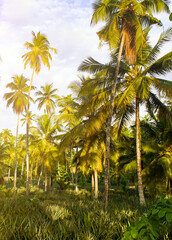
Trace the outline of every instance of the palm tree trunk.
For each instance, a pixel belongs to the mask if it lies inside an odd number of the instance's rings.
[[[94,176],[94,172],[92,171],[91,177],[92,179],[92,192],[94,192],[95,186]]]
[[[22,160],[22,165],[21,174],[21,178],[23,176],[24,168],[24,157]]]
[[[95,181],[95,199],[98,199],[98,174],[97,169],[96,167],[94,171]]]
[[[19,122],[19,118],[20,114],[18,114],[17,124],[16,133],[16,137],[15,152],[15,162],[14,177],[14,195],[16,193],[16,189],[17,177],[17,164],[18,166],[17,157],[17,151],[18,137],[18,132]]]
[[[42,164],[41,170],[38,181],[37,185],[39,188],[41,178],[43,171],[43,166]]]
[[[7,182],[9,182],[11,170],[9,167],[8,174],[8,178]]]
[[[108,175],[109,181],[108,179],[109,183],[109,187],[111,187],[111,183],[110,172],[109,173],[109,177]]]
[[[65,154],[65,163],[66,167],[65,165],[66,169],[66,172],[68,172],[68,164],[66,155],[66,151],[64,154]]]
[[[79,189],[78,188],[78,174],[77,161],[76,162],[76,166],[75,179],[75,190],[77,193]]]
[[[145,200],[144,195],[142,182],[141,167],[141,150],[140,133],[140,129],[139,112],[139,98],[136,98],[136,144],[137,160],[137,167],[138,183],[138,189],[139,195],[140,205],[144,206],[145,204]]]
[[[33,173],[33,165],[32,163],[31,168],[30,180],[30,184],[32,184],[32,183],[33,177],[32,179]]]
[[[59,162],[58,160],[57,166],[58,178],[59,181],[60,179],[60,169]]]
[[[53,183],[53,177],[51,173],[50,172],[49,181],[49,190],[51,191]]]
[[[111,123],[113,114],[114,102],[114,101],[116,90],[117,79],[119,71],[121,57],[123,49],[124,42],[124,38],[122,35],[121,44],[120,42],[120,47],[118,55],[118,57],[115,74],[113,83],[112,88],[110,101],[109,114],[107,122],[106,137],[106,151],[105,168],[104,186],[104,197],[103,206],[104,210],[106,210],[108,205],[108,189],[109,171],[109,164],[110,146],[110,141]]]
[[[72,186],[74,183],[73,170],[73,162],[72,149],[72,144],[70,148],[71,158],[71,170],[72,182]]]
[[[28,117],[27,115],[26,130],[26,166],[27,170],[26,183],[26,194],[28,197],[29,193],[29,189],[30,191],[29,186],[29,128]],[[28,113],[27,114],[28,116]]]
[[[48,182],[47,169],[46,165],[45,167],[45,192],[47,192]]]
[[[26,118],[26,166],[27,170],[26,185],[26,194],[28,197],[30,189],[29,184],[29,113],[30,99],[30,95],[32,87],[33,78],[34,74],[34,70],[33,70],[31,79],[30,84],[29,92],[28,97],[28,103],[26,115],[27,115]]]

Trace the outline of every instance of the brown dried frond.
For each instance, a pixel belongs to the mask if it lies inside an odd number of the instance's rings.
[[[134,64],[136,60],[136,45],[135,41],[136,35],[136,27],[131,25],[130,22],[123,20],[122,29],[122,35],[124,38],[124,48],[126,61],[130,64]]]

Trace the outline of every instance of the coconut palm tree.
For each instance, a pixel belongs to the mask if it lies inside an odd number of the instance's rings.
[[[106,1],[102,0],[98,0],[93,5],[94,10],[91,22],[92,24],[96,24],[100,21],[105,21],[106,25],[98,33],[101,42],[108,43],[111,50],[113,51],[119,48],[118,58],[117,63],[111,95],[109,111],[109,115],[107,123],[106,150],[105,175],[104,202],[104,209],[106,209],[108,204],[108,182],[109,168],[108,170],[109,162],[110,140],[110,134],[114,103],[115,94],[116,90],[116,86],[120,63],[120,61],[123,51],[125,52],[125,58],[129,64],[134,64],[136,60],[136,54],[140,47],[146,43],[144,36],[142,32],[142,23],[146,24],[161,23],[152,16],[152,11],[160,12],[164,10],[170,12],[167,2],[161,0],[148,2],[147,0],[141,2],[133,0],[129,1],[126,0],[122,1],[112,0]]]
[[[97,73],[101,73],[103,81],[96,82],[94,78],[88,79],[86,84],[82,87],[82,92],[87,95],[90,94],[87,98],[87,102],[90,102],[90,106],[94,104],[92,103],[98,100],[100,104],[101,95],[103,96],[104,102],[108,102],[107,94],[109,91],[104,82],[111,88],[109,78],[113,76],[109,74],[112,70],[113,73],[113,60],[108,64],[102,64],[98,62],[91,58],[87,58],[89,59],[83,61],[78,70],[87,71],[93,74]],[[120,95],[116,97],[116,102],[121,103],[116,105],[116,107],[118,106],[116,113],[116,122],[114,126],[115,128],[117,125],[116,131],[120,132],[126,121],[129,120],[129,115],[133,114],[135,109],[133,104],[131,104],[132,101],[125,102],[125,104],[121,105],[123,103],[119,99]],[[150,46],[147,46],[146,50],[142,51],[141,55],[140,60],[137,60],[137,64],[141,64],[140,62],[141,58],[143,62],[147,61],[149,52],[151,52],[149,60],[153,60],[153,55],[155,58],[155,52],[159,53],[160,49],[159,49],[162,44],[170,39],[170,30],[168,30],[166,34],[162,34],[157,44],[153,50],[151,50]],[[149,94],[149,100],[147,105],[150,106],[153,101],[158,108],[158,100],[154,94]],[[170,88],[170,83],[166,81],[165,82],[161,81],[163,88],[166,86],[166,92],[168,91],[169,97],[171,93]],[[130,69],[122,63],[121,73],[127,75],[127,71],[131,75]],[[129,96],[133,96],[136,86],[133,86],[130,92],[128,92],[127,99]],[[168,65],[170,66],[170,55],[168,54],[165,61],[168,59],[166,63],[167,70],[168,72]],[[123,89],[125,82],[129,82],[127,77],[127,81],[123,80],[120,84]],[[94,92],[94,98],[90,97],[92,92]],[[125,95],[124,92],[122,92],[123,99]],[[158,84],[160,90],[162,88]],[[86,112],[86,107],[84,107],[84,108]],[[161,103],[161,108],[163,105]],[[123,76],[125,75],[121,75],[121,77]],[[100,91],[101,89],[102,87],[102,91]],[[138,114],[137,117],[138,120]],[[120,109],[119,107],[120,104]],[[138,106],[137,109],[138,111]]]
[[[45,178],[45,191],[47,191],[48,183],[47,185],[48,180],[47,176],[49,171],[51,174],[52,168],[53,170],[53,165],[55,161],[54,157],[54,153],[58,150],[57,149],[55,146],[54,142],[57,132],[57,131],[61,131],[61,129],[59,123],[55,121],[54,116],[51,114],[50,116],[45,114],[37,118],[37,127],[33,127],[32,126],[31,131],[33,138],[33,139],[39,148],[39,157],[42,162],[44,168]],[[38,149],[35,148],[36,152]]]
[[[151,116],[153,116],[153,111],[160,109],[162,115],[169,114],[167,107],[160,101],[154,92],[154,88],[158,92],[170,97],[172,93],[172,82],[164,79],[158,78],[158,76],[166,73],[172,70],[172,52],[170,52],[158,59],[158,55],[163,44],[171,39],[172,33],[172,29],[168,29],[167,31],[162,33],[158,41],[154,47],[148,46],[142,50],[142,52],[138,54],[138,59],[136,63],[130,70],[126,76],[125,85],[124,90],[121,95],[122,95],[121,100],[119,100],[118,105],[120,105],[123,99],[127,103],[131,102],[135,99],[136,111],[136,135],[137,163],[138,181],[138,185],[140,202],[143,206],[145,201],[143,191],[141,171],[141,151],[140,132],[139,109],[140,103],[146,103],[147,109]]]
[[[23,127],[25,123],[26,125],[27,119],[28,117],[28,121],[29,127],[33,124],[34,120],[35,122],[36,115],[31,112],[33,111],[29,111],[29,113],[27,113],[26,111],[22,114],[21,123],[22,121],[22,125]]]
[[[71,94],[70,95],[59,97],[59,99],[57,101],[57,106],[61,108],[59,111],[59,115],[57,116],[59,120],[60,121],[65,124],[66,124],[65,127],[66,131],[69,131],[80,122],[79,118],[77,116],[77,110],[79,106],[79,105],[74,97],[73,98]],[[73,153],[72,142],[69,148],[71,164],[71,172],[72,184],[74,184],[73,166]]]
[[[13,159],[15,162],[15,139],[12,133],[7,129],[3,129],[3,130],[0,134],[0,139],[1,143],[2,143],[7,146],[6,152],[8,156],[7,161],[8,165],[12,166]],[[6,181],[9,181],[10,176],[11,172],[11,168],[9,168],[8,171],[8,180]]]
[[[59,97],[56,93],[57,89],[53,89],[53,84],[47,84],[46,82],[45,86],[41,86],[42,91],[38,91],[36,92],[36,96],[40,96],[36,99],[36,102],[38,102],[38,109],[41,109],[45,104],[46,111],[49,116],[52,110],[54,111],[55,109],[56,101]]]
[[[46,111],[49,116],[50,116],[52,110],[54,111],[55,109],[56,101],[53,100],[57,100],[59,97],[56,93],[57,89],[53,89],[53,84],[47,84],[46,82],[45,86],[41,86],[42,91],[38,91],[37,90],[36,95],[39,96],[36,100],[37,103],[37,101],[39,102],[38,105],[38,109],[41,109],[45,104]],[[51,175],[50,178],[51,180]]]
[[[37,75],[40,71],[41,67],[41,63],[42,63],[48,67],[49,70],[50,68],[50,62],[48,61],[52,60],[52,55],[51,57],[50,51],[54,51],[55,53],[57,52],[55,48],[50,47],[50,43],[45,35],[38,32],[37,35],[33,32],[32,31],[33,38],[32,43],[28,42],[25,43],[25,46],[29,51],[22,56],[24,63],[24,65],[25,69],[28,64],[29,64],[31,69],[33,70],[30,82],[30,87],[28,96],[28,100],[27,113],[29,112],[30,98],[30,94],[32,86],[33,79],[35,72]],[[27,171],[26,190],[26,194],[29,195],[29,128],[28,117],[27,115],[26,132],[26,155]]]
[[[81,170],[86,171],[91,167],[94,173],[95,181],[95,198],[99,197],[98,196],[98,177],[97,173],[102,170],[103,163],[101,151],[98,151],[101,149],[100,145],[101,139],[100,135],[102,132],[102,127],[107,117],[107,111],[103,111],[102,107],[104,108],[105,99],[101,97],[101,91],[100,89],[96,91],[95,87],[100,79],[97,75],[94,80],[88,77],[87,79],[83,78],[79,78],[81,79],[80,87],[79,84],[75,87],[75,83],[73,83],[69,86],[76,90],[78,95],[77,99],[80,104],[77,104],[77,112],[75,109],[75,117],[81,120],[76,124],[71,125],[72,128],[68,128],[66,133],[64,135],[61,140],[61,144],[60,145],[61,149],[64,149],[72,144],[74,148],[79,147],[79,150],[74,156],[75,161],[77,166],[79,163]],[[62,109],[64,113],[71,113],[71,105],[64,107],[64,104]],[[96,93],[98,97],[96,99]]]
[[[15,157],[15,162],[14,181],[14,194],[16,191],[17,171],[17,151],[18,135],[19,119],[20,115],[24,110],[27,104],[28,98],[28,93],[29,87],[27,84],[28,79],[26,78],[22,75],[18,76],[19,75],[15,75],[13,78],[13,82],[10,83],[6,85],[6,87],[11,89],[12,91],[13,92],[5,93],[4,95],[4,99],[7,100],[7,107],[11,105],[12,105],[13,110],[18,116],[16,132]]]
[[[149,117],[146,118],[141,121],[142,141],[142,151],[144,164],[143,175],[143,181],[150,193],[154,195],[161,194],[165,191],[171,194],[172,192],[172,117],[164,118],[164,116],[158,111],[153,119]]]
[[[4,183],[4,176],[3,178],[4,172],[4,167],[8,169],[9,169],[12,167],[6,163],[5,162],[6,159],[9,158],[8,149],[9,151],[9,146],[7,144],[3,143],[0,142],[0,160],[1,158],[0,165],[0,185],[3,185]]]

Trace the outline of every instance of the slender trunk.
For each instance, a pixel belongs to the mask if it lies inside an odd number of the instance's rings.
[[[172,179],[169,179],[169,193],[171,197],[172,194]]]
[[[95,199],[98,199],[98,174],[97,169],[96,167],[94,171],[95,181]]]
[[[76,162],[76,166],[75,179],[75,190],[77,193],[79,189],[78,188],[78,174],[77,161]]]
[[[26,185],[26,194],[28,197],[30,188],[29,185],[29,111],[30,99],[30,95],[32,87],[33,78],[34,74],[34,70],[33,70],[31,79],[30,84],[29,92],[28,97],[28,103],[26,115],[26,166],[27,170]]]
[[[92,181],[92,192],[94,192],[95,184],[94,178],[94,174],[93,170],[91,175]]]
[[[108,178],[109,183],[109,187],[111,187],[111,182],[110,175],[110,171],[108,176],[109,180]],[[109,168],[110,168],[110,167],[109,166]]]
[[[39,188],[41,178],[43,171],[43,166],[42,164],[41,170],[38,181],[37,185]]]
[[[47,167],[45,165],[45,192],[47,192],[48,182],[47,171]]]
[[[65,154],[65,163],[66,167],[65,165],[66,169],[66,172],[68,172],[68,164],[66,155],[66,151],[64,154]]]
[[[114,101],[116,90],[117,79],[119,71],[121,57],[123,49],[124,39],[123,35],[120,43],[120,47],[118,55],[118,57],[115,74],[113,83],[112,88],[110,102],[109,110],[109,114],[107,122],[106,137],[106,151],[105,168],[104,186],[104,197],[103,206],[104,210],[106,210],[108,205],[108,187],[109,169],[109,164],[110,146],[110,141],[111,123],[113,114],[114,102]]]
[[[73,170],[73,162],[72,149],[72,144],[70,149],[71,157],[71,170],[72,182],[72,186],[74,183]]]
[[[26,158],[23,158],[22,161],[22,165],[21,174],[21,178],[23,176],[24,170],[24,159]]]
[[[52,184],[52,174],[50,172],[49,181],[49,190],[51,190]]]
[[[8,178],[7,182],[9,182],[11,170],[9,167],[8,174]]]
[[[14,195],[16,193],[16,189],[17,177],[17,167],[18,163],[17,158],[17,151],[18,137],[18,132],[19,122],[19,118],[20,114],[18,114],[17,124],[16,133],[16,137],[15,152],[15,162],[14,177]]]
[[[28,117],[27,115],[26,131],[26,167],[27,171],[26,182],[26,194],[28,197],[29,193],[29,128]],[[28,115],[28,112],[27,114]]]
[[[32,180],[34,179],[32,179],[33,171],[33,165],[32,163],[31,167],[30,180],[30,184],[32,184]]]
[[[59,161],[57,164],[58,177],[58,180],[60,180],[60,170]]]
[[[38,173],[38,160],[36,160],[36,164],[34,176],[37,177]]]
[[[136,98],[136,144],[137,160],[137,167],[138,183],[138,189],[139,195],[140,205],[144,206],[145,205],[145,201],[143,187],[142,183],[141,166],[141,148],[140,133],[140,129],[139,112],[139,98]]]

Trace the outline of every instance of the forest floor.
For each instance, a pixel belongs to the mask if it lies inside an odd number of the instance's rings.
[[[118,187],[110,188],[109,193],[109,203],[107,212],[102,211],[103,191],[103,186],[100,186],[99,196],[98,200],[94,199],[94,195],[91,190],[91,186],[82,187],[78,192],[75,193],[74,186],[70,186],[64,191],[62,191],[56,186],[46,193],[35,185],[31,185],[29,197],[25,195],[26,188],[22,186],[18,187],[15,197],[8,183],[6,186],[0,186],[0,240],[29,239],[33,240],[40,239],[46,240],[67,239],[95,240],[102,239],[121,239],[124,232],[130,224],[136,220],[151,207],[155,200],[149,198],[145,199],[147,203],[146,207],[140,207],[137,192],[132,189],[128,189],[124,190]]]

